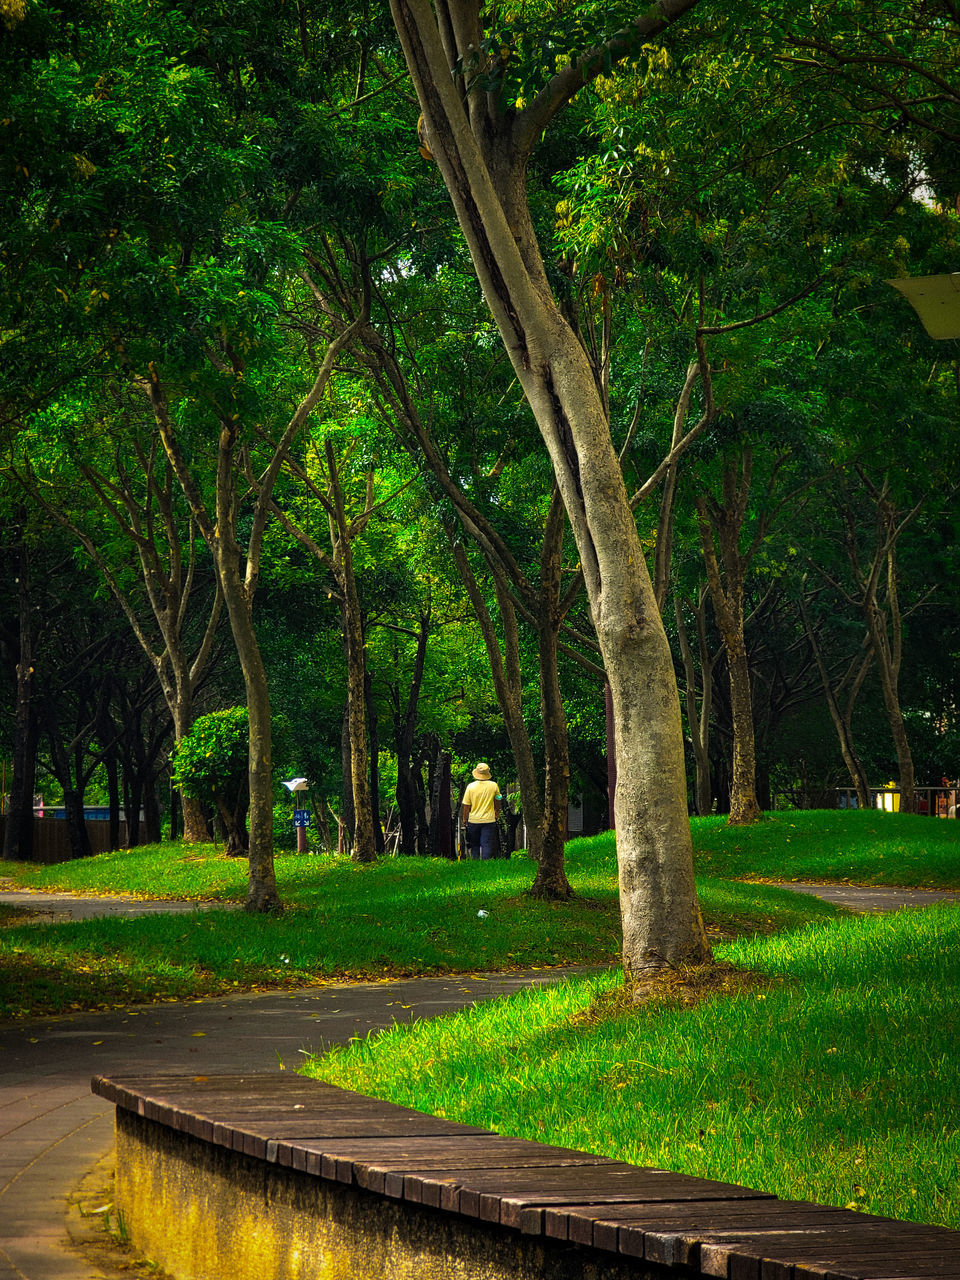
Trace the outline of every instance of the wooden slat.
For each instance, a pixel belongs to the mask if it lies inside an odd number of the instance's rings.
[[[928,1229],[890,1220],[860,1222],[853,1213],[849,1224],[808,1228],[800,1237],[795,1233],[759,1233],[750,1237],[732,1230],[721,1240],[713,1232],[704,1236],[697,1261],[703,1275],[731,1280],[790,1280],[834,1273],[849,1277],[891,1277],[911,1265],[922,1275],[956,1274],[960,1268],[960,1236],[949,1243],[936,1240],[937,1227]],[[952,1271],[939,1269],[948,1263]]]
[[[734,1227],[746,1230],[775,1227],[809,1226],[847,1222],[851,1216],[847,1210],[831,1210],[809,1202],[785,1202],[772,1197],[766,1199],[733,1199],[692,1203],[688,1200],[655,1205],[631,1204],[614,1211],[599,1210],[594,1206],[569,1206],[562,1210],[547,1210],[545,1228],[547,1235],[639,1257],[644,1257],[644,1239],[648,1234],[665,1235],[694,1231],[702,1233]]]

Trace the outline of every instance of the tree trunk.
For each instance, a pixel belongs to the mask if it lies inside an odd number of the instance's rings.
[[[914,764],[899,699],[899,676],[902,664],[903,618],[900,605],[896,548],[900,536],[922,509],[924,498],[904,515],[900,516],[889,496],[889,477],[885,477],[881,486],[874,485],[862,467],[856,467],[857,472],[876,507],[876,548],[868,569],[861,569],[857,548],[858,523],[852,509],[846,511],[848,554],[855,579],[860,590],[860,604],[879,678],[892,739],[897,756],[900,778],[901,811],[913,812],[915,807],[915,779]],[[881,602],[880,585],[885,576],[887,597]]]
[[[802,620],[820,677],[829,713],[837,735],[844,762],[857,796],[859,809],[869,808],[870,802],[868,779],[853,740],[852,719],[856,699],[873,659],[872,651],[854,660],[841,683],[850,686],[842,707],[839,700],[840,692],[832,683],[809,614],[806,603],[801,596],[800,607]]]
[[[898,763],[901,812],[915,812],[915,774],[913,758],[899,699],[899,678],[902,650],[902,632],[899,610],[895,544],[891,543],[887,552],[887,607],[890,613],[890,631],[893,636],[888,635],[887,621],[882,612],[875,594],[865,600],[865,611],[868,629],[877,666],[888,721]]]
[[[536,767],[522,708],[522,680],[516,612],[503,576],[497,569],[492,569],[500,614],[503,642],[502,650],[492,617],[463,547],[448,526],[447,532],[461,579],[467,591],[482,634],[489,661],[493,686],[513,755],[528,838],[528,854],[539,864],[542,854],[544,835],[544,813]]]
[[[349,706],[345,704],[341,728],[341,769],[343,782],[342,801],[342,830],[345,830],[351,851],[353,846],[355,823],[355,816],[353,794],[351,740],[350,739],[350,721]]]
[[[477,93],[466,106],[450,70],[460,55],[466,60],[479,28],[478,7],[471,4],[454,7],[471,24],[446,33],[464,44],[447,55],[428,0],[391,0],[392,12],[423,113],[428,145],[443,174],[488,305],[549,451],[580,556],[594,624],[611,686],[619,770],[616,803],[624,966],[629,976],[676,964],[705,962],[710,954],[695,894],[680,719],[673,665],[601,397],[586,353],[554,302],[536,240],[525,189],[527,157],[550,117],[495,116],[493,96]],[[653,30],[664,25],[658,12]]]
[[[383,854],[385,845],[383,831],[380,815],[379,796],[380,792],[379,757],[379,721],[372,691],[372,676],[367,668],[364,674],[364,701],[369,731],[369,746],[371,813],[376,855]]]
[[[354,825],[352,856],[355,861],[367,863],[376,859],[376,851],[369,777],[369,763],[365,707],[365,665],[363,636],[359,618],[359,605],[354,586],[352,606],[345,606],[343,614],[344,642],[347,672],[347,698],[348,732]],[[346,557],[350,557],[350,548],[346,546]]]
[[[739,479],[731,462],[725,466],[723,473],[723,501],[722,506],[706,495],[696,500],[696,508],[711,602],[726,654],[729,678],[733,734],[733,764],[729,822],[733,825],[751,824],[762,816],[756,797],[753,703],[744,631],[744,585],[746,562],[740,550],[740,539],[749,496],[752,472],[752,451],[748,448],[743,451]],[[719,542],[723,573],[717,558],[715,541]]]
[[[729,821],[731,825],[744,825],[752,823],[762,816],[756,796],[756,768],[752,695],[749,666],[745,644],[741,633],[738,641],[731,636],[731,643],[726,645],[729,677],[733,736],[733,757],[731,803]]]
[[[713,811],[712,781],[709,754],[709,738],[713,691],[713,668],[715,659],[711,658],[706,639],[705,612],[705,592],[701,591],[697,607],[686,601],[695,616],[699,649],[701,692],[699,710],[697,704],[697,669],[682,612],[682,603],[679,597],[674,597],[675,615],[685,675],[685,691],[688,727],[696,767],[695,805],[698,815],[703,816]]]
[[[538,660],[540,672],[540,706],[543,711],[544,737],[544,779],[543,838],[534,881],[530,889],[531,896],[560,900],[569,899],[574,895],[563,866],[563,849],[567,836],[567,815],[570,804],[570,743],[567,736],[567,717],[564,711],[557,664],[557,628],[548,617],[538,631]],[[559,555],[554,566],[559,587]]]
[[[170,707],[174,731],[174,749],[191,729],[194,717],[192,694],[187,686],[178,681],[171,687],[171,697],[167,699]],[[210,838],[200,801],[179,791],[179,801],[183,824],[183,841],[190,844],[202,843]]]
[[[39,727],[33,701],[34,677],[29,579],[29,562],[26,548],[21,542],[18,586],[19,608],[19,658],[16,669],[16,708],[15,712],[12,769],[9,798],[6,808],[3,850],[3,859],[13,861],[30,861],[33,857],[34,811],[33,807]]]
[[[160,808],[158,801],[155,779],[153,776],[146,776],[143,782],[144,830],[144,841],[151,844],[159,843],[162,838],[162,828]]]
[[[244,680],[249,720],[249,747],[248,770],[250,803],[248,849],[249,863],[248,886],[245,910],[249,912],[278,911],[282,909],[276,883],[273,861],[273,799],[271,709],[267,678],[253,623],[251,602],[239,572],[241,558],[239,546],[222,533],[215,550],[222,588]]]
[[[417,852],[417,789],[413,765],[413,754],[418,716],[419,700],[422,684],[431,616],[429,604],[426,611],[420,613],[414,666],[405,705],[401,713],[399,685],[396,690],[395,713],[395,748],[397,759],[397,783],[396,796],[400,828],[399,853],[410,856]]]
[[[120,827],[121,821],[121,800],[117,756],[115,752],[111,750],[104,761],[104,768],[106,772],[109,810],[109,824],[108,845],[110,850],[118,850],[121,846]]]

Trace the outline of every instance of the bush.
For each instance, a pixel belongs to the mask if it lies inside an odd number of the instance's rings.
[[[173,782],[189,796],[202,801],[213,802],[221,816],[227,835],[227,852],[236,855],[246,854],[248,846],[246,819],[249,802],[248,760],[249,724],[247,708],[235,707],[198,717],[190,731],[180,742],[174,755]]]

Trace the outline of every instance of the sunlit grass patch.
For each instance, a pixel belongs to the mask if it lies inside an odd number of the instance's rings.
[[[730,827],[722,816],[691,820],[697,871],[721,877],[754,877],[783,881],[802,880],[960,889],[960,822],[916,815],[888,813],[877,810],[825,811],[785,811],[766,815],[763,821],[747,827]]]
[[[451,863],[437,859],[389,858],[365,867],[341,857],[282,855],[275,862],[285,912],[279,916],[249,915],[236,909],[246,890],[246,864],[208,849],[171,846],[107,855],[49,868],[30,868],[30,880],[61,889],[154,892],[195,898],[210,897],[215,890],[234,900],[234,910],[94,920],[46,926],[13,924],[0,932],[0,951],[11,977],[6,996],[0,991],[0,1016],[59,1010],[84,1002],[91,1007],[236,990],[301,985],[343,978],[377,979],[443,972],[521,969],[575,964],[612,965],[620,958],[620,918],[612,844],[581,842],[571,858],[569,873],[578,895],[569,903],[542,902],[528,897],[534,866],[524,857],[490,863]],[[768,887],[704,879],[700,892],[711,938],[797,927],[809,919],[835,916],[836,908]],[[39,976],[62,965],[70,973],[66,952],[95,969],[109,956],[130,973],[129,983],[66,980],[62,991]],[[156,967],[155,995],[148,975]]]
[[[680,1007],[596,1003],[620,983],[613,973],[499,1001],[461,1014],[369,1037],[314,1061],[310,1072],[335,1083],[504,1132],[832,1204],[849,1205],[877,1213],[960,1226],[960,1132],[955,1100],[960,1091],[960,911],[948,907],[851,920],[722,945],[719,958],[766,975],[772,983]]]

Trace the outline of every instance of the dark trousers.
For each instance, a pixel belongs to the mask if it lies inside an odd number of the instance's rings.
[[[495,822],[483,823],[474,823],[468,821],[466,825],[466,840],[471,860],[488,860],[496,857],[497,832]]]

